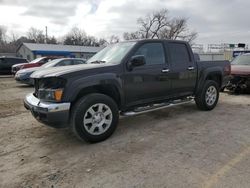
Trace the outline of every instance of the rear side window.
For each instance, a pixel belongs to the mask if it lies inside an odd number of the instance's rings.
[[[72,61],[70,60],[65,60],[61,61],[61,62],[56,65],[58,66],[65,66],[72,65]]]
[[[148,44],[143,44],[136,52],[134,55],[144,55],[144,56],[146,60],[146,64],[148,65],[161,64],[165,64],[165,56],[163,47],[161,43],[146,43]]]
[[[10,58],[9,61],[10,63],[15,64],[19,63],[23,63],[28,62],[24,59],[14,58]]]
[[[9,58],[5,60],[9,61],[7,62],[11,64],[16,64],[16,59],[12,58]]]
[[[74,60],[74,65],[80,64],[84,64],[86,62],[82,60]]]
[[[169,50],[171,55],[171,59],[173,64],[178,67],[182,67],[187,65],[187,63],[191,61],[189,53],[186,45],[185,44],[177,43],[169,43]]]

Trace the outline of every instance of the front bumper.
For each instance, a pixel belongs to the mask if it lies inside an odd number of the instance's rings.
[[[70,103],[58,103],[44,102],[40,100],[33,95],[33,93],[29,93],[25,98],[24,101],[24,105],[26,109],[30,110],[33,116],[40,122],[49,126],[56,128],[60,128],[67,127],[69,123],[70,105]]]

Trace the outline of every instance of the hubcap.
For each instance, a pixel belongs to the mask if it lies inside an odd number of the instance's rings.
[[[99,135],[107,131],[110,126],[112,122],[112,112],[110,108],[106,105],[102,103],[98,103],[98,104],[93,105],[88,109],[84,115],[84,117],[83,124],[87,132],[93,135]]]
[[[206,96],[205,98],[207,105],[212,106],[215,102],[217,98],[217,91],[215,87],[214,86],[210,86],[207,90],[206,92]]]

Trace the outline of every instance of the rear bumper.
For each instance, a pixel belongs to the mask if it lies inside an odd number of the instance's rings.
[[[232,76],[228,75],[223,78],[221,88],[225,88],[228,84],[230,81],[231,77]]]
[[[37,98],[31,93],[26,96],[24,100],[24,105],[26,109],[30,110],[33,116],[40,122],[41,122],[46,125],[56,128],[60,128],[67,127],[69,122],[69,117],[70,103],[57,103],[45,102],[41,101]]]

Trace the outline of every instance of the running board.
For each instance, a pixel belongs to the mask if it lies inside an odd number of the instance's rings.
[[[134,109],[133,111],[121,112],[121,116],[133,116],[154,111],[164,109],[166,108],[175,106],[185,104],[190,103],[194,101],[193,98],[187,98],[189,99],[181,100],[177,100],[171,101],[164,103],[155,104],[148,106],[139,107]]]

